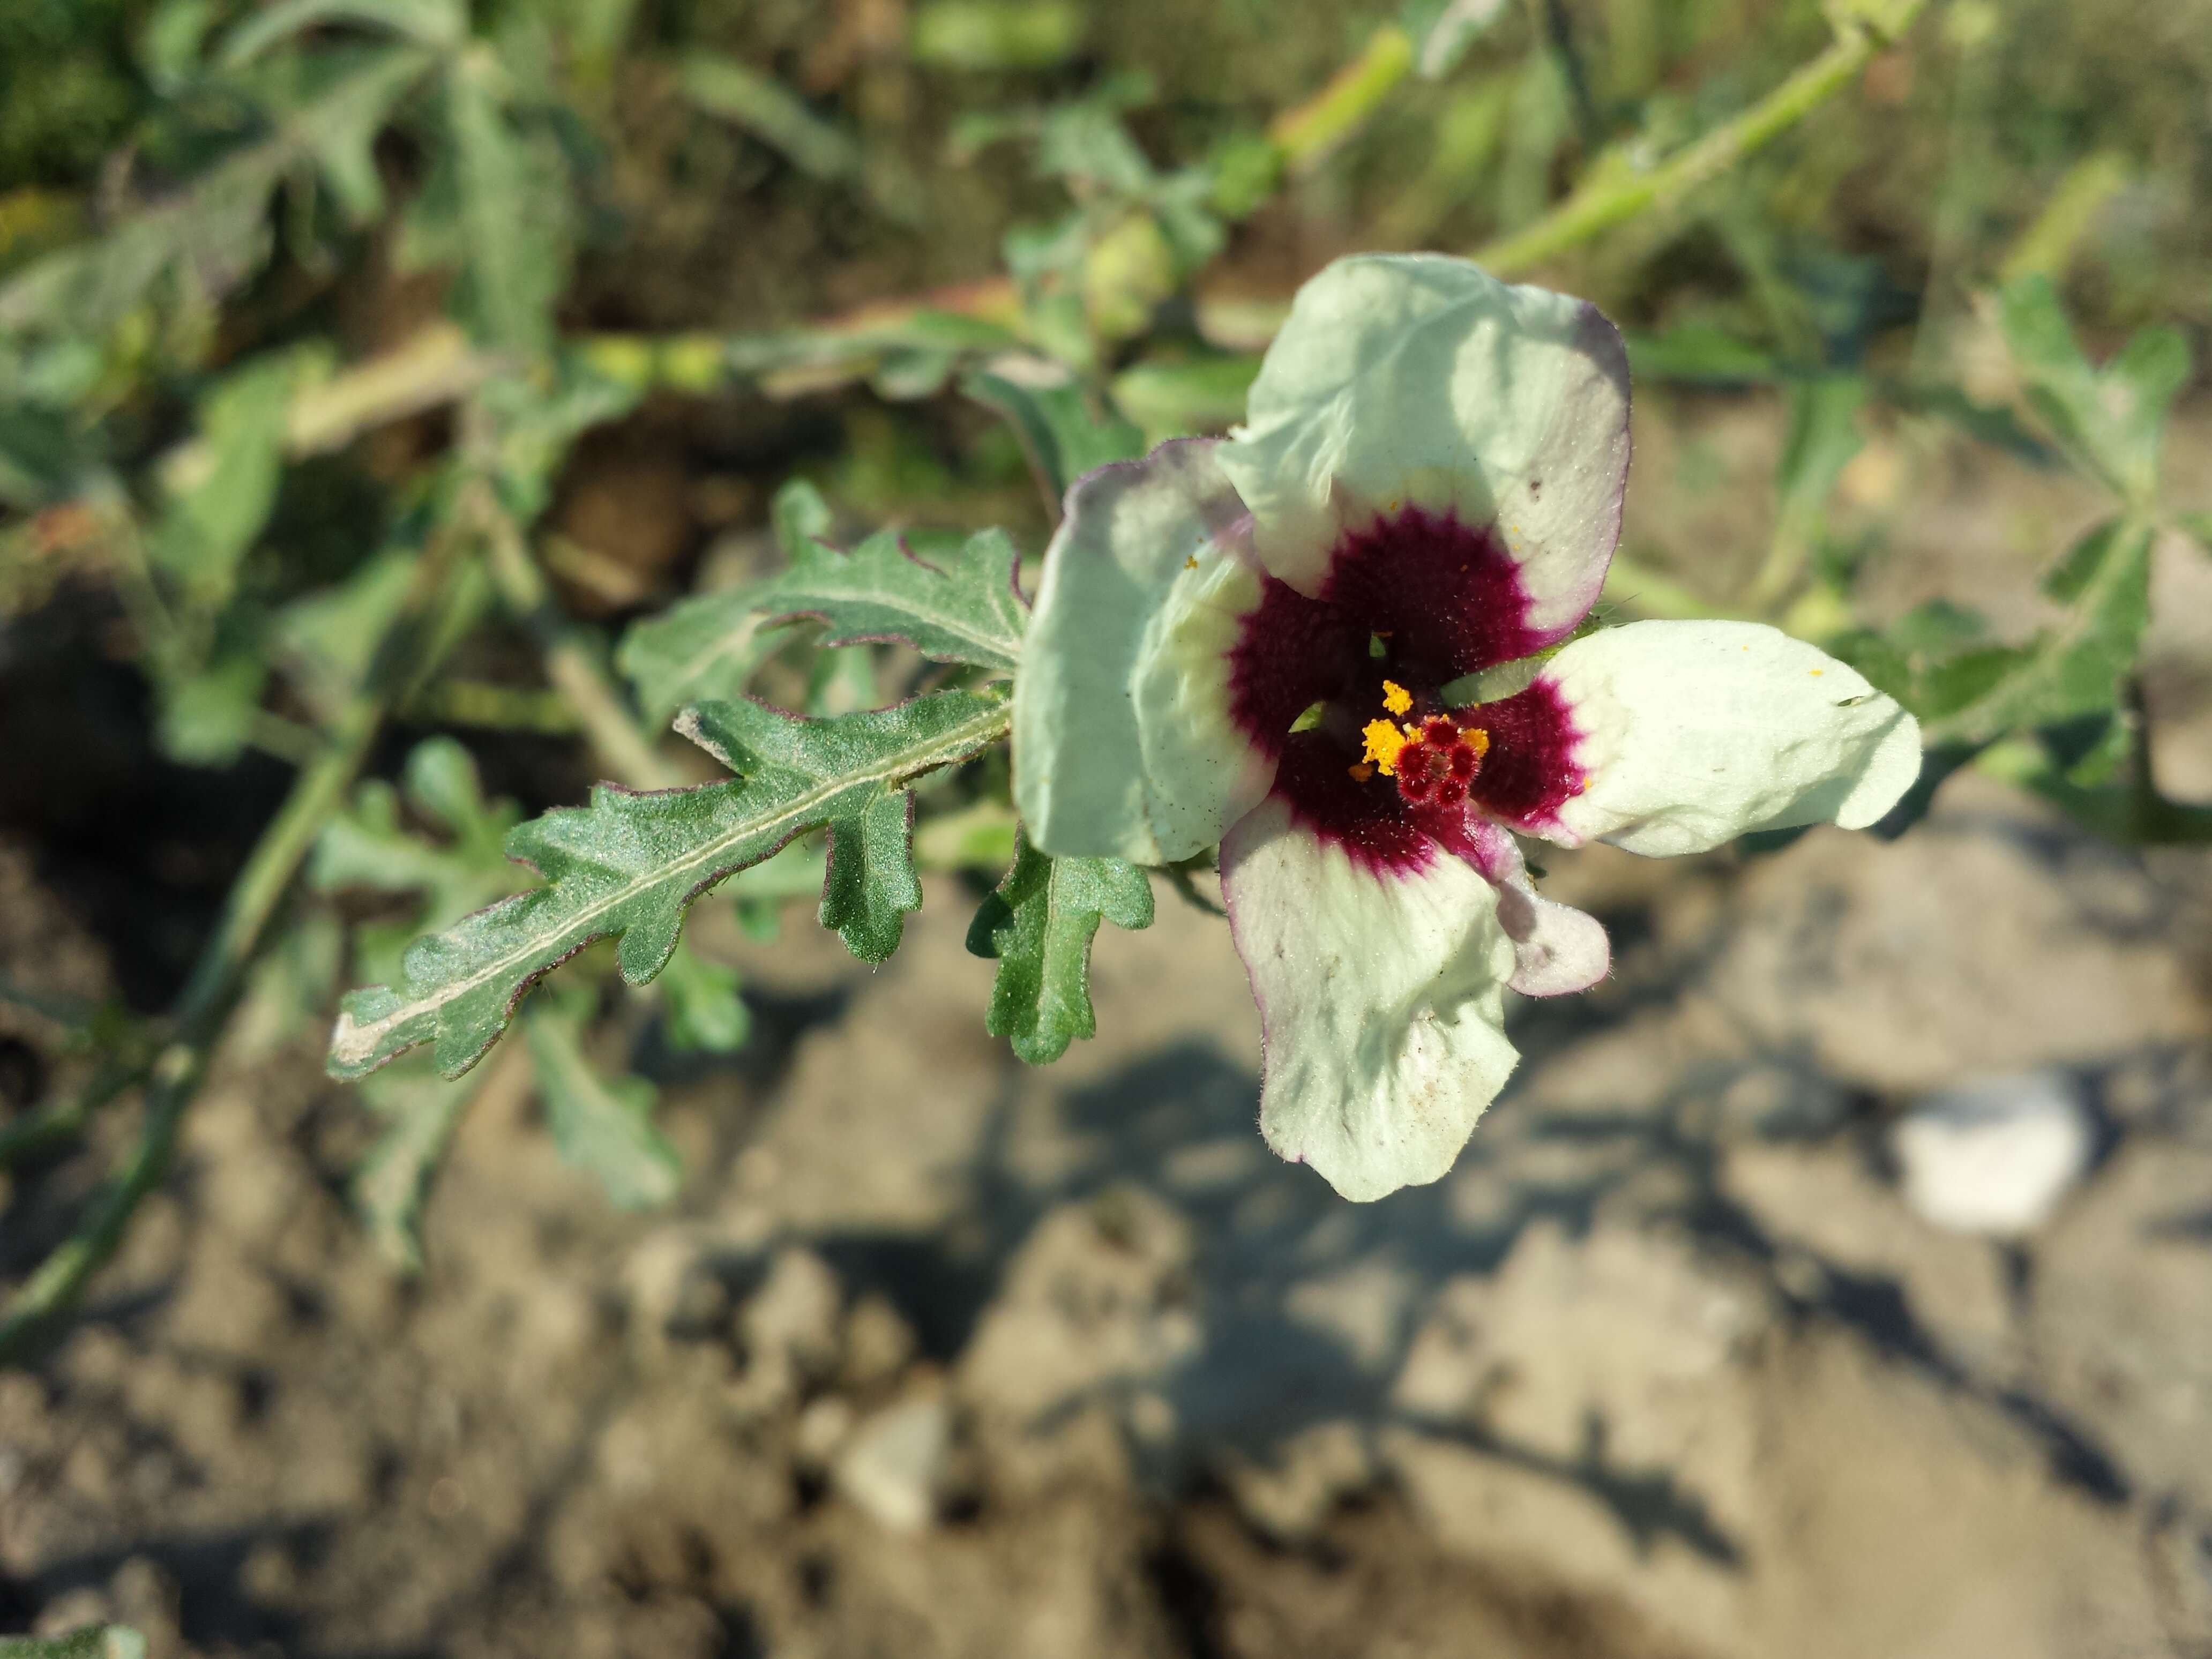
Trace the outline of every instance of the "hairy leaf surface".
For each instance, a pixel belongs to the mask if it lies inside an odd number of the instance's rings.
[[[1051,858],[1037,851],[1024,836],[1018,842],[1016,862],[996,892],[984,901],[970,927],[966,945],[972,953],[1000,961],[986,1019],[988,1032],[1008,1037],[1016,1055],[1030,1064],[1046,1064],[1060,1058],[1073,1040],[1093,1036],[1097,1023],[1088,989],[1089,952],[1102,919],[1129,931],[1148,927],[1155,916],[1152,890],[1145,872],[1119,860],[1099,858]]]
[[[886,531],[867,538],[848,554],[812,539],[796,551],[792,566],[756,589],[759,609],[779,619],[811,616],[825,624],[820,644],[829,647],[876,641],[904,641],[930,659],[1012,672],[1017,662],[1027,612],[1015,580],[1018,555],[1004,532],[991,528],[924,556],[899,533]]]
[[[602,785],[586,807],[558,809],[513,831],[505,851],[544,874],[548,884],[499,902],[409,948],[399,983],[358,990],[345,1000],[331,1042],[328,1064],[334,1076],[359,1077],[420,1042],[433,1042],[440,1071],[456,1077],[476,1062],[501,1032],[525,990],[550,969],[598,939],[618,937],[617,964],[631,985],[651,981],[675,949],[687,907],[702,892],[818,824],[857,824],[916,775],[968,758],[1006,733],[1008,714],[1000,697],[945,691],[893,708],[811,721],[753,703],[704,703],[687,711],[678,727],[739,775],[724,782],[642,795]],[[873,922],[898,906],[896,897],[864,903],[860,913]]]
[[[686,702],[739,696],[760,665],[793,637],[786,624],[806,617],[824,624],[817,644],[826,647],[877,641],[903,641],[933,659],[1010,672],[1017,662],[1028,612],[1015,582],[1018,555],[1003,532],[990,529],[965,539],[879,532],[844,553],[819,540],[827,520],[790,519],[779,499],[779,528],[793,562],[788,568],[751,584],[696,597],[631,629],[618,659],[650,714],[663,714]]]

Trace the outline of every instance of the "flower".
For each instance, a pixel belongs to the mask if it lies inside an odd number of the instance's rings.
[[[1170,864],[1218,843],[1229,921],[1262,1018],[1262,1133],[1282,1157],[1310,1162],[1346,1198],[1367,1200],[1443,1175],[1518,1058],[1503,1030],[1504,989],[1547,996],[1588,988],[1608,971],[1607,939],[1595,919],[1537,895],[1515,837],[1608,842],[1643,854],[1692,854],[1746,832],[1828,821],[1863,828],[1885,814],[1919,773],[1917,725],[1851,668],[1769,627],[1731,622],[1647,622],[1580,633],[1619,537],[1630,447],[1626,360],[1616,330],[1591,306],[1434,255],[1340,259],[1304,287],[1250,392],[1248,423],[1224,441],[1177,441],[1078,481],[1048,556],[1014,695],[1015,799],[1033,840],[1048,853]]]

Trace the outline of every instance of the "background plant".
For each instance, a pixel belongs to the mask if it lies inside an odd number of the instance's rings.
[[[1424,0],[1282,24],[1234,3],[1164,30],[1147,9],[960,0],[827,9],[572,0],[184,0],[80,7],[37,0],[1,21],[0,605],[15,622],[95,614],[144,686],[152,745],[261,826],[227,896],[175,961],[167,1010],[63,1008],[19,986],[96,1059],[88,1083],[0,1127],[0,1161],[33,1168],[112,1105],[137,1102],[135,1139],[0,1323],[0,1354],[20,1352],[81,1291],[167,1168],[180,1120],[226,1032],[305,1033],[355,984],[331,1055],[380,1127],[355,1188],[374,1238],[408,1262],[422,1194],[512,1012],[559,1145],[622,1205],[665,1202],[680,1180],[615,981],[647,988],[656,1043],[734,1052],[749,1021],[735,970],[682,940],[687,905],[729,902],[761,934],[802,900],[865,961],[890,954],[927,868],[969,872],[980,890],[970,947],[1000,963],[987,1024],[1036,1063],[1091,1033],[1086,955],[1099,925],[1150,921],[1146,872],[1036,854],[1006,807],[1003,691],[1024,620],[1014,588],[1073,477],[1164,437],[1228,424],[1297,278],[1344,247],[1438,246],[1597,298],[1629,329],[1640,388],[1760,388],[1788,410],[1769,544],[1689,561],[1628,547],[1607,591],[1620,613],[1759,616],[1845,655],[1922,717],[1933,751],[1917,810],[1957,766],[1996,769],[2124,842],[2205,840],[2212,815],[2160,792],[2136,668],[2158,538],[2212,532],[2168,501],[2161,440],[2212,307],[2199,193],[2211,157],[2195,106],[2212,30],[2174,35],[2172,98],[2118,83],[2098,32],[2163,27],[2154,9],[2095,24],[2063,8],[1875,0],[1743,8]],[[1888,615],[1868,598],[1886,541],[1833,512],[1838,482],[1872,436],[1903,433],[2081,473],[2110,501],[2105,519],[2048,557],[2045,624],[2005,631],[1952,598]],[[690,572],[696,526],[769,526]],[[808,286],[832,262],[848,292]]]

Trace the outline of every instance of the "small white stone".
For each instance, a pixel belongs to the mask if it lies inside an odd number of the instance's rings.
[[[2062,1073],[2041,1072],[1982,1079],[1927,1097],[1893,1126],[1889,1140],[1903,1174],[1904,1197],[1922,1218],[1948,1231],[2000,1237],[2024,1236],[2041,1225],[2086,1170],[2093,1150],[2093,1127],[2075,1085]]]
[[[926,1528],[933,1521],[951,1467],[951,1417],[946,1401],[933,1395],[894,1405],[869,1418],[855,1432],[834,1465],[836,1487],[846,1498],[889,1530],[912,1534]]]

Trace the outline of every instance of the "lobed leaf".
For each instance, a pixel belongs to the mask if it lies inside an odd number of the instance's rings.
[[[568,191],[556,152],[517,128],[498,95],[495,64],[466,58],[454,64],[447,78],[447,118],[452,138],[458,228],[462,238],[465,309],[489,343],[526,351],[544,350],[553,343],[553,309],[567,283]]]
[[[887,960],[898,948],[904,915],[920,908],[923,897],[912,856],[914,809],[912,793],[902,789],[868,803],[861,811],[830,823],[830,860],[819,911],[822,926],[838,933],[855,957],[872,963]]]
[[[2117,492],[2135,504],[2147,503],[2155,492],[2165,425],[2173,401],[2191,373],[2189,349],[2180,335],[2170,329],[2148,329],[2136,335],[2101,374],[2082,355],[2053,285],[2046,276],[2033,274],[2008,283],[2002,295],[1999,320],[2014,357],[2028,384],[2031,402],[2056,434]]]
[[[430,1184],[455,1128],[481,1083],[480,1073],[453,1081],[441,1078],[427,1066],[410,1066],[381,1074],[363,1083],[363,1096],[386,1126],[354,1175],[349,1189],[377,1249],[397,1267],[410,1274],[422,1267],[418,1220]]]
[[[987,1031],[1009,1038],[1015,1054],[1029,1064],[1048,1064],[1061,1056],[1073,1039],[1093,1036],[1097,1024],[1087,983],[1091,946],[1103,919],[1130,931],[1150,927],[1155,912],[1149,881],[1143,871],[1121,860],[1104,858],[1051,858],[1036,850],[1024,836],[1018,838],[1015,863],[999,889],[982,902],[969,931],[967,947],[972,953],[1000,961],[986,1019]]]
[[[0,329],[102,335],[143,301],[165,276],[176,275],[191,293],[218,298],[260,265],[268,244],[264,224],[271,192],[304,160],[328,165],[366,149],[366,135],[378,130],[434,62],[430,54],[412,46],[374,50],[352,61],[361,64],[325,86],[297,108],[277,112],[274,135],[233,151],[199,173],[173,196],[125,221],[102,237],[58,251],[35,261],[0,285]]]
[[[771,517],[791,564],[759,581],[694,598],[635,625],[624,638],[617,659],[650,715],[660,719],[686,702],[740,697],[760,665],[794,638],[787,624],[808,617],[825,625],[817,643],[826,647],[889,641],[904,641],[933,659],[1011,672],[1016,663],[1028,612],[1017,583],[1018,555],[1002,531],[988,530],[965,539],[917,538],[921,551],[896,532],[879,532],[846,554],[827,544],[830,511],[812,486],[799,483],[779,491]]]
[[[1007,707],[998,696],[948,690],[890,708],[810,720],[753,703],[707,703],[688,709],[678,727],[738,775],[729,781],[644,794],[601,785],[586,807],[558,809],[513,831],[505,850],[545,877],[548,884],[496,903],[409,947],[398,984],[373,986],[347,996],[332,1036],[328,1063],[333,1076],[358,1078],[419,1043],[433,1042],[438,1068],[450,1078],[468,1070],[497,1039],[528,987],[568,957],[601,938],[617,938],[617,963],[629,984],[645,984],[660,972],[677,945],[686,909],[698,895],[817,825],[855,826],[917,775],[969,758],[1006,732]],[[872,929],[896,904],[896,897],[862,905]]]
[[[896,532],[878,532],[847,554],[816,539],[804,543],[790,567],[754,590],[757,607],[778,622],[808,616],[825,625],[819,643],[826,647],[867,642],[903,641],[932,659],[1011,672],[1016,665],[1028,614],[1016,580],[1019,556],[1004,532],[994,528],[973,534],[961,545],[925,560]]]
[[[526,1037],[550,1130],[563,1160],[598,1177],[616,1208],[654,1208],[672,1200],[682,1179],[682,1162],[675,1148],[651,1122],[658,1091],[641,1078],[605,1079],[590,1062],[582,1049],[583,1011],[540,1001],[525,1019]]]
[[[2150,557],[2155,535],[2151,526],[2134,518],[2118,518],[2094,528],[2046,579],[2053,592],[2073,602],[2068,619],[2024,647],[1972,649],[1929,671],[1923,707],[1936,716],[1927,726],[1929,744],[1990,742],[2008,733],[2109,710],[2118,698],[2119,683],[2135,661],[2148,618]]]
[[[964,395],[994,410],[1012,426],[1054,513],[1074,481],[1099,466],[1143,454],[1145,434],[1112,408],[1094,408],[1091,391],[1057,363],[1009,354],[963,376],[960,387]]]

